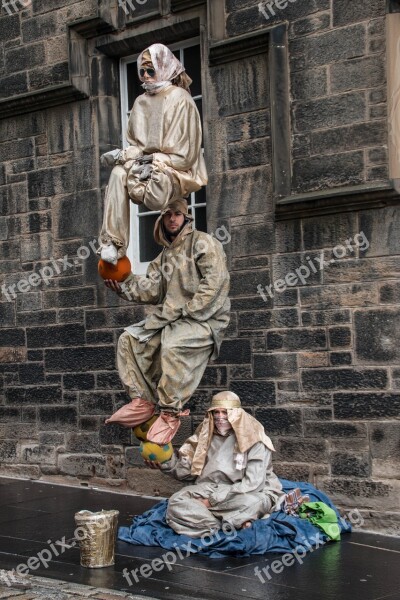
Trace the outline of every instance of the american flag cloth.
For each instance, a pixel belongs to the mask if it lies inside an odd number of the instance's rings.
[[[288,493],[286,495],[283,508],[286,513],[293,516],[298,516],[297,512],[301,504],[305,502],[309,502],[310,500],[309,496],[305,495],[303,497],[299,488],[295,488],[295,489]]]

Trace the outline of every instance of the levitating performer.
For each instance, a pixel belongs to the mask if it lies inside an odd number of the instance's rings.
[[[192,82],[181,63],[167,47],[161,44],[154,44],[140,54],[137,62],[139,75],[145,92],[136,99],[130,115],[127,134],[129,145],[125,150],[114,150],[101,156],[102,165],[114,166],[106,192],[103,223],[100,235],[100,250],[102,259],[113,264],[125,255],[129,241],[129,199],[138,204],[143,204],[152,211],[162,211],[174,199],[185,198],[207,184],[207,172],[201,148],[202,142],[202,131],[199,113],[188,89]]]
[[[157,308],[142,322],[128,328],[119,339],[117,359],[119,373],[125,388],[133,400],[105,422],[117,422],[130,428],[149,420],[155,413],[157,401],[161,412],[160,416],[152,425],[147,435],[148,440],[162,445],[168,443],[174,436],[179,426],[182,409],[198,387],[209,359],[217,358],[223,334],[229,323],[230,302],[228,297],[229,279],[225,254],[221,243],[212,236],[194,229],[193,218],[189,215],[186,200],[180,199],[170,203],[157,220],[154,232],[156,242],[163,246],[163,250],[149,266],[146,276],[130,275],[123,285],[108,279],[106,285],[127,300],[142,304],[154,304]]]
[[[285,497],[280,481],[273,471],[272,460],[273,444],[258,421],[242,409],[239,396],[226,390],[215,395],[205,418],[196,431],[170,460],[161,464],[147,461],[152,468],[158,468],[179,480],[193,483],[172,495],[169,500],[166,516],[167,523],[176,533],[195,538],[218,531],[225,524],[238,529],[251,526],[253,521],[266,516],[278,509]]]

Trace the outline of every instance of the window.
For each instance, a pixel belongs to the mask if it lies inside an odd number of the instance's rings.
[[[154,259],[160,252],[161,248],[154,242],[153,233],[154,223],[160,213],[149,211],[144,205],[138,206],[130,202],[130,244],[128,250],[128,255],[132,263],[133,271],[139,274],[145,272],[150,261]],[[202,103],[201,64],[200,41],[198,37],[182,43],[169,46],[176,56],[184,65],[193,82],[191,92],[203,122]],[[144,93],[137,75],[137,62],[138,54],[121,60],[121,84],[122,122],[124,146],[126,148],[126,132],[131,108],[137,96]],[[188,200],[191,214],[194,216],[196,229],[207,231],[206,214],[206,191],[203,187],[199,192],[191,194]]]

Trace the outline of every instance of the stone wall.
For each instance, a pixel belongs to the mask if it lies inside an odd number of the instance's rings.
[[[385,33],[386,1],[304,0],[275,2],[275,15],[261,11],[256,0],[214,1],[225,13],[226,30],[223,39],[204,38],[204,58],[206,158],[209,166],[208,211],[209,231],[225,225],[231,236],[227,251],[232,278],[232,320],[219,360],[208,367],[200,388],[190,403],[193,418],[185,420],[177,442],[186,438],[215,391],[230,388],[241,396],[243,404],[263,423],[276,444],[275,468],[282,477],[309,480],[328,492],[343,507],[356,507],[364,513],[367,528],[393,532],[398,520],[400,365],[398,345],[400,282],[400,210],[389,180]],[[161,3],[161,14],[149,21],[115,8],[112,2],[36,1],[16,14],[0,16],[0,114],[9,116],[0,120],[0,284],[2,288],[0,311],[0,473],[38,478],[59,476],[129,487],[139,493],[171,493],[174,485],[144,468],[127,430],[103,426],[105,416],[127,401],[115,369],[115,344],[123,327],[142,318],[143,310],[116,300],[99,281],[94,251],[108,172],[99,169],[99,152],[120,145],[118,59],[135,51],[135,39],[157,41],[156,27],[167,42],[185,38],[185,24],[198,19],[203,32],[206,22],[205,2],[185,2]],[[276,106],[277,82],[284,77],[271,30],[287,22],[287,98]],[[286,126],[288,166],[282,176],[284,195],[276,187],[281,164],[275,157],[283,155]],[[28,278],[45,268],[46,281]]]

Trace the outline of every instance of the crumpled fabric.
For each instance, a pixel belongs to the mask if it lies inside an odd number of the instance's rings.
[[[316,546],[316,534],[324,542],[328,542],[329,538],[309,521],[288,515],[282,510],[272,513],[270,517],[255,521],[250,528],[237,531],[235,537],[220,530],[210,543],[210,539],[195,539],[175,533],[168,525],[166,521],[166,515],[168,500],[164,500],[143,514],[135,517],[131,525],[119,528],[118,539],[134,545],[151,546],[156,546],[174,551],[178,548],[190,547],[194,549],[194,554],[207,555],[211,558],[221,558],[225,556],[246,557],[252,555],[260,555],[270,552],[282,554],[295,552],[300,547],[304,550],[304,554]],[[303,495],[309,495],[313,501],[323,502],[333,509],[339,519],[339,527],[342,533],[350,533],[352,529],[350,523],[341,518],[337,509],[326,495],[307,482],[293,482],[280,479],[285,494],[299,487]]]

